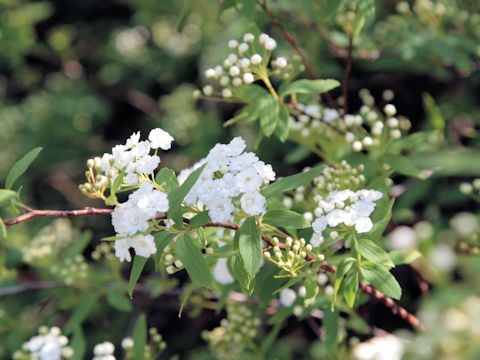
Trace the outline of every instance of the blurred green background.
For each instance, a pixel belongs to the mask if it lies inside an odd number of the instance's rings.
[[[23,200],[36,208],[66,209],[98,205],[80,194],[77,185],[82,182],[86,159],[111,149],[139,129],[145,137],[151,128],[162,127],[176,137],[174,148],[162,158],[162,162],[178,171],[204,156],[213,144],[240,133],[254,145],[255,129],[244,126],[225,128],[221,124],[232,117],[238,107],[234,104],[194,100],[191,92],[204,84],[203,70],[224,58],[228,51],[225,43],[249,30],[267,32],[279,42],[278,54],[292,54],[293,50],[262,10],[251,1],[221,1],[86,0],[54,1],[0,0],[0,180],[4,178],[14,161],[33,147],[42,146],[44,151],[21,181]],[[395,179],[405,194],[396,201],[392,230],[398,225],[430,224],[429,232],[419,246],[426,259],[415,268],[401,267],[394,272],[406,292],[401,304],[413,311],[420,309],[431,316],[427,326],[434,327],[442,320],[433,317],[447,316],[449,308],[464,309],[463,300],[478,293],[480,262],[475,255],[451,254],[453,265],[442,270],[431,258],[440,244],[447,244],[454,250],[461,241],[467,241],[470,249],[479,245],[478,203],[458,192],[459,183],[480,177],[480,18],[478,1],[422,0],[402,2],[377,0],[376,19],[366,27],[356,46],[350,92],[353,110],[361,105],[356,93],[367,87],[378,100],[388,88],[395,93],[394,103],[400,113],[412,119],[413,131],[429,129],[439,123],[445,137],[433,151],[426,153],[412,148],[410,156],[418,167],[438,170],[426,181]],[[343,79],[347,40],[348,6],[329,14],[329,1],[270,1],[270,8],[299,43],[318,77]],[[45,322],[52,324],[66,322],[74,304],[75,293],[65,289],[0,297],[0,358],[5,359]],[[132,312],[147,311],[151,324],[158,327],[171,347],[169,353],[194,354],[190,358],[201,359],[201,329],[212,327],[216,320],[214,312],[204,314],[192,322],[188,317],[177,318],[178,300],[139,295]],[[49,221],[43,219],[12,229],[8,242],[0,244],[0,288],[48,277],[40,264],[36,267],[22,260],[22,251]],[[458,359],[479,357],[480,332],[477,328],[471,331],[445,328],[440,334],[429,332],[414,340],[435,350],[425,355],[413,352],[412,359]],[[299,155],[295,144],[268,140],[258,150],[260,157],[273,165],[278,175],[288,175],[316,163],[318,158]],[[119,314],[105,303],[87,320],[83,331],[89,348],[108,331],[110,339],[119,339],[131,322],[128,312]],[[307,325],[293,321],[279,336],[284,340],[277,350],[281,358],[320,358],[315,337]],[[376,303],[368,303],[359,310],[374,327],[396,331],[407,326]],[[74,224],[80,230],[91,229],[93,250],[103,236],[111,235],[109,224],[101,219],[75,219]],[[431,289],[424,295],[416,280],[419,271],[427,280]],[[471,231],[462,234],[466,220],[459,213],[468,217]],[[461,337],[466,346],[443,346],[457,343]]]

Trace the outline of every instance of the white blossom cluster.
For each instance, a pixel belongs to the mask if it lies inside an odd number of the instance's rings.
[[[386,359],[391,360],[398,360],[402,359],[405,349],[405,343],[399,338],[391,334],[374,337],[367,341],[356,344],[351,351],[355,360],[382,360]]]
[[[145,258],[157,252],[153,236],[141,234],[149,229],[149,221],[160,213],[168,212],[169,206],[168,198],[166,193],[154,187],[152,183],[148,181],[148,175],[152,175],[160,162],[160,158],[157,154],[158,149],[167,150],[171,148],[173,137],[162,129],[157,128],[151,131],[147,141],[140,141],[140,132],[134,133],[127,141],[125,145],[118,145],[113,148],[111,154],[105,153],[101,159],[97,158],[93,159],[95,168],[99,164],[102,171],[110,178],[112,184],[120,173],[124,173],[127,185],[134,186],[139,185],[137,190],[130,194],[127,201],[117,205],[112,213],[112,223],[117,235],[122,238],[115,241],[115,255],[122,261],[131,261],[130,247],[134,249],[136,254]],[[155,150],[154,155],[150,155],[151,149]]]
[[[328,226],[334,228],[342,224],[350,227],[354,227],[357,233],[363,233],[371,231],[374,226],[370,217],[376,206],[375,202],[382,198],[383,194],[380,191],[363,189],[358,191],[346,190],[332,191],[325,199],[319,195],[316,197],[317,207],[314,212],[317,218],[312,225],[314,232],[310,241],[313,246],[317,247],[324,241],[323,232]],[[332,231],[331,236],[338,233]]]
[[[93,350],[94,356],[91,360],[114,360],[116,359],[114,355],[115,348],[113,344],[111,342],[105,341],[105,342],[97,344],[95,346]]]
[[[205,77],[210,80],[215,81],[221,88],[220,92],[222,97],[229,98],[234,95],[235,88],[245,84],[250,84],[265,76],[267,67],[270,63],[272,67],[272,74],[282,73],[289,74],[286,71],[289,64],[285,57],[278,57],[270,61],[272,51],[277,47],[277,42],[267,34],[262,33],[257,37],[253,34],[249,33],[245,33],[241,42],[233,39],[228,41],[228,46],[232,51],[225,59],[222,65],[218,65],[205,71]],[[211,85],[207,85],[202,88],[203,95],[210,96],[214,95],[214,87]]]
[[[39,335],[34,336],[22,345],[22,351],[15,352],[13,358],[16,359],[26,359],[53,360],[67,359],[73,356],[74,353],[72,348],[68,346],[68,338],[62,334],[60,329],[57,327],[50,328],[43,326],[39,328]]]
[[[236,212],[242,211],[251,216],[256,216],[265,212],[265,197],[259,193],[262,185],[274,180],[275,174],[271,166],[259,160],[254,153],[244,151],[246,147],[245,141],[240,137],[236,137],[228,144],[218,144],[213,147],[206,158],[195,164],[193,168],[182,171],[178,177],[180,183],[195,169],[206,164],[201,176],[186,196],[185,201],[188,205],[206,209],[213,222],[225,222],[232,221]]]
[[[164,150],[170,149],[173,138],[169,133],[159,128],[152,130],[149,134],[148,140],[140,141],[140,132],[132,134],[125,144],[121,145],[117,145],[112,148],[112,153],[106,153],[101,157],[96,157],[87,161],[88,170],[86,174],[88,181],[87,183],[80,185],[80,190],[86,195],[92,197],[97,198],[99,194],[103,195],[108,186],[112,185],[120,174],[124,176],[122,184],[126,186],[135,186],[142,182],[145,178],[156,170],[161,160],[157,154],[159,149]],[[151,156],[151,150],[155,152]]]

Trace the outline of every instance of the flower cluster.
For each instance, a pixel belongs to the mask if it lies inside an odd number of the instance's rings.
[[[157,128],[152,130],[149,134],[148,140],[140,141],[140,132],[133,133],[124,145],[117,145],[112,148],[112,153],[106,153],[101,157],[96,157],[87,161],[88,170],[86,173],[87,183],[80,185],[80,189],[85,195],[95,198],[104,198],[104,193],[106,189],[114,183],[118,176],[122,176],[120,186],[135,186],[144,181],[148,180],[148,175],[153,174],[159,164],[161,159],[157,154],[159,149],[166,150],[170,149],[173,137],[162,129]],[[150,154],[153,149],[155,154]]]
[[[105,341],[105,342],[97,344],[94,348],[93,350],[94,356],[91,360],[115,360],[115,358],[114,354],[115,348],[113,344],[111,342]]]
[[[313,104],[305,105],[298,102],[289,119],[290,128],[304,138],[322,136],[334,139],[342,139],[348,143],[354,152],[378,148],[402,136],[402,134],[410,129],[411,123],[406,117],[396,116],[397,110],[393,104],[387,103],[381,111],[375,107],[375,99],[367,89],[362,89],[358,94],[363,103],[358,114],[344,114],[342,110],[325,107],[319,104]],[[392,91],[386,90],[383,94],[383,101],[390,102],[394,96]],[[339,98],[339,105],[343,100]]]
[[[332,191],[325,199],[320,196],[316,196],[317,206],[314,212],[317,218],[312,225],[314,232],[310,241],[313,247],[317,247],[324,241],[323,232],[328,226],[334,228],[342,224],[349,227],[354,227],[357,233],[363,233],[371,231],[373,224],[370,216],[374,211],[376,206],[375,202],[384,196],[380,191],[363,189],[356,191],[348,190]],[[338,236],[338,233],[332,232],[329,236],[334,237]]]
[[[265,210],[265,198],[260,193],[261,186],[275,179],[275,174],[271,166],[259,160],[257,156],[250,152],[244,152],[246,145],[242,138],[236,137],[228,144],[218,144],[213,147],[206,158],[195,164],[193,168],[182,171],[178,176],[179,182],[184,181],[193,170],[206,165],[199,179],[187,195],[185,201],[188,205],[206,209],[213,222],[227,222],[233,220],[235,212],[241,210],[247,214],[253,216],[262,214]]]
[[[237,358],[244,352],[246,344],[250,344],[254,340],[258,333],[260,323],[260,319],[254,316],[251,310],[244,305],[228,301],[226,306],[228,318],[220,320],[220,326],[210,331],[204,331],[202,335],[219,359],[233,359]]]
[[[259,80],[266,81],[269,75],[277,75],[287,79],[291,77],[293,72],[298,70],[298,66],[297,62],[289,63],[286,58],[282,57],[271,59],[271,53],[277,46],[277,42],[268,35],[263,33],[257,37],[253,34],[249,33],[244,33],[242,42],[233,39],[228,42],[228,46],[232,51],[223,62],[223,65],[218,65],[205,71],[205,78],[216,82],[220,88],[220,95],[225,98],[230,98],[235,95],[235,91],[242,85],[247,85]],[[204,96],[213,96],[215,90],[213,85],[205,85],[202,90]],[[267,69],[270,62],[271,70]]]
[[[279,244],[279,239],[276,237],[272,238],[274,246],[272,250],[274,256],[269,252],[264,253],[265,258],[276,264],[280,268],[286,271],[294,277],[302,267],[308,263],[306,259],[307,255],[311,255],[312,249],[312,245],[306,243],[305,239],[294,240],[290,237],[287,237],[285,243],[285,249],[280,249]],[[321,260],[323,260],[323,255],[315,255]]]
[[[169,208],[168,198],[166,193],[157,189],[149,182],[143,182],[136,191],[130,194],[127,201],[118,205],[112,213],[112,223],[118,236],[126,237],[115,241],[115,255],[122,261],[126,260],[131,262],[131,255],[129,250],[132,246],[138,256],[148,257],[155,253],[156,249],[153,236],[148,234],[147,235],[139,234],[148,230],[150,220],[159,214],[167,212]]]
[[[403,341],[394,335],[389,334],[387,335],[374,337],[367,341],[356,344],[351,351],[355,360],[380,360],[384,359],[399,360],[403,357],[405,345]]]
[[[59,264],[54,264],[50,269],[51,273],[63,279],[67,285],[71,285],[75,282],[80,281],[87,279],[89,271],[89,266],[85,259],[82,255],[78,255],[73,258],[68,258],[63,261]]]
[[[48,360],[56,360],[67,359],[73,356],[74,353],[72,348],[68,346],[68,338],[62,334],[60,329],[56,327],[49,328],[43,325],[39,330],[39,334],[33,337],[23,344],[22,350],[14,353],[13,358],[16,360],[27,360],[31,359]]]

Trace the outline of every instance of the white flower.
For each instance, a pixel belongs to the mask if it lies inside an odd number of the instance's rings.
[[[243,80],[245,84],[249,84],[253,83],[255,79],[254,78],[253,74],[249,73],[244,73],[243,78]]]
[[[264,44],[265,49],[269,51],[273,51],[277,46],[277,45],[276,41],[272,38],[267,39]]]
[[[322,233],[325,229],[326,228],[328,223],[326,217],[323,216],[318,218],[313,222],[312,227],[315,233],[322,234]]]
[[[356,360],[400,360],[403,356],[405,345],[397,336],[389,334],[384,336],[377,336],[365,342],[359,343],[353,347],[352,354]]]
[[[219,197],[213,197],[207,204],[209,211],[209,215],[213,222],[227,222],[232,220],[233,216],[232,214],[235,209],[234,205],[230,200]]]
[[[263,182],[261,177],[255,169],[249,167],[239,172],[235,177],[236,185],[241,192],[253,191],[257,191],[261,186]]]
[[[30,353],[32,359],[47,360],[58,360],[62,359],[62,353],[70,348],[66,347],[68,340],[63,334],[62,336],[60,329],[56,327],[52,327],[50,331],[46,330],[47,331],[40,330],[40,335],[34,336],[27,342],[23,344],[23,349],[29,353]]]
[[[324,238],[322,234],[314,232],[310,240],[310,245],[311,243],[312,247],[317,247],[321,245],[324,241]]]
[[[373,229],[373,224],[370,218],[368,217],[361,217],[356,221],[355,226],[355,228],[358,233],[363,233],[368,232]]]
[[[250,192],[243,194],[240,200],[242,208],[248,215],[256,216],[262,214],[265,210],[265,198],[258,192]]]
[[[223,258],[220,258],[217,262],[217,263],[214,269],[213,274],[214,279],[219,283],[224,285],[233,283],[235,281],[231,274],[230,273],[227,266],[227,259]]]
[[[337,110],[329,108],[325,108],[323,114],[323,121],[327,123],[330,123],[339,118],[339,114]]]
[[[251,33],[245,33],[243,37],[243,41],[248,42],[253,42],[255,40],[255,36]]]
[[[289,288],[285,288],[280,291],[280,296],[279,300],[282,305],[286,307],[291,307],[295,301],[297,296],[295,291]]]
[[[251,56],[250,60],[253,65],[259,65],[262,61],[263,60],[261,55],[257,54],[255,54]]]
[[[156,246],[154,241],[154,237],[151,235],[138,235],[129,239],[131,245],[134,249],[136,254],[143,257],[148,257],[156,253]]]
[[[116,240],[114,246],[115,251],[115,255],[121,262],[125,261],[130,262],[131,260],[131,255],[129,250],[130,248],[130,243],[128,239],[119,239],[121,240]]]
[[[127,141],[125,146],[130,149],[139,143],[140,136],[140,132],[136,132],[138,133],[133,133]]]
[[[150,174],[154,172],[154,171],[158,166],[160,162],[160,158],[157,156],[152,156],[148,155],[139,159],[136,163],[136,168],[139,173],[143,173]]]
[[[253,164],[253,166],[261,177],[263,181],[263,182],[267,183],[275,180],[276,175],[271,165],[270,164],[266,164],[262,161],[258,161]]]
[[[156,128],[151,131],[149,135],[149,140],[152,148],[155,149],[160,148],[164,150],[167,150],[171,148],[171,144],[174,139],[169,133],[159,128]]]
[[[235,49],[238,45],[239,44],[237,40],[233,39],[232,39],[228,41],[228,47],[232,49]]]

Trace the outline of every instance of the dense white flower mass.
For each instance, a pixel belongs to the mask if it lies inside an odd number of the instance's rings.
[[[100,343],[96,345],[95,346],[93,350],[94,356],[91,360],[115,360],[115,358],[114,353],[115,349],[114,345],[110,342],[106,341],[107,342]]]
[[[73,355],[73,350],[68,346],[68,338],[62,334],[60,329],[57,327],[53,327],[49,329],[45,327],[40,327],[39,334],[31,338],[25,343],[23,345],[21,353],[29,355],[31,359],[48,360],[59,360],[68,358]],[[17,353],[18,357],[22,354]]]
[[[370,216],[374,211],[376,206],[375,202],[382,198],[383,194],[379,191],[363,189],[358,191],[346,190],[331,191],[326,198],[319,196],[316,199],[318,207],[314,210],[317,218],[312,225],[314,232],[310,241],[313,246],[317,247],[324,241],[323,232],[327,227],[336,227],[342,224],[350,227],[354,227],[357,233],[363,233],[371,231],[373,226]]]
[[[400,360],[404,354],[405,346],[401,339],[393,335],[389,334],[384,336],[377,336],[365,342],[361,342],[354,346],[352,353],[353,357],[357,360]]]
[[[244,152],[246,145],[242,138],[236,137],[228,144],[218,144],[210,150],[208,156],[200,161],[191,168],[183,171],[178,176],[179,182],[183,182],[190,173],[201,166],[206,165],[199,179],[185,199],[188,205],[206,209],[213,222],[223,222],[232,221],[235,212],[241,210],[248,215],[254,216],[262,214],[265,210],[265,198],[260,193],[261,186],[275,179],[275,174],[271,166],[259,160],[257,156],[250,152]]]

